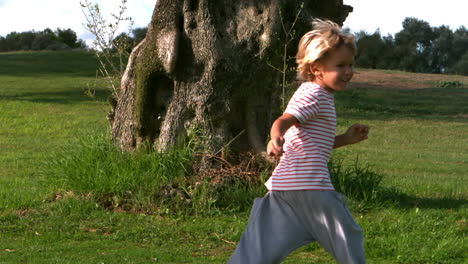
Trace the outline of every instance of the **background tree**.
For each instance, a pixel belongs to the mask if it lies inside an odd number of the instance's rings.
[[[56,32],[55,33],[57,37],[57,41],[58,41],[67,45],[68,47],[73,48],[84,48],[86,47],[83,41],[78,39],[76,32],[75,32],[71,29],[63,29],[57,28]]]
[[[422,20],[410,17],[405,19],[402,24],[404,29],[395,35],[395,46],[397,55],[400,59],[400,63],[399,68],[407,71],[418,72],[427,72],[429,69],[429,63],[427,59],[430,53],[431,41],[433,40],[434,36],[432,29],[428,23]]]
[[[395,52],[395,43],[394,39],[392,35],[388,34],[387,36],[382,37],[383,46],[380,57],[377,64],[377,68],[382,69],[396,69],[398,68],[399,60],[396,56]]]
[[[304,5],[296,26],[296,33],[286,56],[294,56],[299,37],[310,29],[312,18],[329,18],[341,24],[352,9],[341,1],[303,1],[281,0],[237,1],[189,0],[158,0],[145,39],[132,51],[121,85],[114,114],[110,115],[113,137],[123,149],[131,150],[148,141],[162,151],[175,144],[179,138],[195,130],[203,132],[207,148],[213,151],[219,150],[228,142],[233,141],[230,146],[237,150],[262,150],[270,126],[277,114],[280,73],[268,65],[267,61],[273,65],[282,65],[283,58],[274,55],[283,47],[284,39],[282,21],[287,32],[303,3]]]
[[[405,19],[402,24],[404,28],[399,32],[395,34],[395,37],[388,35],[383,38],[377,30],[372,34],[362,31],[355,33],[357,41],[358,51],[356,59],[356,66],[365,68],[396,69],[415,72],[438,73],[450,73],[467,74],[465,55],[468,50],[468,32],[465,27],[461,27],[454,32],[447,26],[432,27],[425,21],[410,17]]]
[[[17,39],[18,43],[17,49],[18,47],[19,49],[20,50],[28,50],[32,49],[32,44],[35,38],[36,34],[34,31],[26,31],[28,32],[23,32],[18,35],[19,38]]]
[[[449,71],[453,73],[468,75],[468,29],[462,26],[454,32],[453,37],[453,46],[452,44],[453,51],[453,55],[455,60]]]
[[[113,52],[117,52],[119,48],[120,49],[124,49],[128,55],[130,54],[133,48],[137,45],[145,38],[147,31],[147,27],[132,29],[130,34],[123,32],[121,33],[114,38],[111,44],[111,48]]]
[[[134,43],[134,39],[126,33],[124,32],[120,34],[112,41],[112,48],[115,53],[121,47],[129,54],[135,45]]]
[[[454,35],[452,31],[446,26],[441,26],[437,28],[433,28],[434,38],[432,42],[429,58],[428,64],[429,68],[427,72],[436,73],[442,73],[447,72],[448,68],[454,63],[455,59],[453,51],[453,45]]]
[[[16,50],[20,50],[21,48],[20,34],[17,32],[12,32],[8,34],[5,39],[5,50],[8,51]]]
[[[0,52],[8,51],[6,49],[6,41],[4,37],[2,36],[0,36]]]
[[[138,45],[145,37],[148,29],[147,27],[143,27],[141,28],[136,28],[132,30],[132,31],[134,46]]]
[[[381,37],[379,30],[369,36],[366,32],[362,31],[356,34],[356,43],[359,48],[356,55],[356,64],[360,66],[360,67],[376,69],[379,64],[382,60],[382,55],[385,49],[385,44]]]
[[[57,39],[58,39],[54,32],[51,29],[47,28],[46,29],[38,33],[35,37],[33,41],[31,46],[32,50],[46,50],[50,45],[54,44]]]
[[[76,34],[73,30],[69,29],[66,30],[58,28],[55,32],[48,28],[42,31],[27,31],[19,33],[17,32],[11,32],[4,38],[0,36],[0,51],[36,50],[55,50],[59,49],[82,48],[86,48],[84,41],[77,38]]]
[[[452,66],[451,71],[453,73],[463,75],[468,75],[468,52],[464,52],[466,53]]]
[[[453,41],[453,51],[456,57],[466,53],[468,50],[468,29],[463,26],[462,26],[454,32]]]

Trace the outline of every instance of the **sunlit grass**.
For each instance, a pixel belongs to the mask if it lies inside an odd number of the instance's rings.
[[[73,185],[58,184],[42,173],[45,164],[59,163],[69,156],[65,150],[76,153],[82,145],[74,147],[73,142],[87,141],[97,143],[91,138],[108,132],[105,116],[108,110],[105,101],[107,94],[104,81],[95,83],[95,61],[91,54],[45,53],[7,53],[0,56],[0,263],[225,263],[243,232],[249,211],[238,206],[233,210],[215,210],[209,215],[191,213],[151,214],[151,211],[122,211],[120,207],[108,207],[91,194],[100,186],[83,189]],[[434,88],[417,90],[399,90],[360,88],[337,95],[338,131],[342,132],[352,123],[358,122],[371,125],[370,138],[365,142],[337,150],[333,155],[351,165],[358,157],[361,164],[368,164],[371,170],[384,176],[378,204],[363,208],[352,200],[348,201],[356,220],[364,230],[366,255],[369,263],[465,263],[467,258],[467,200],[468,142],[466,135],[468,128],[468,88]],[[311,244],[293,253],[284,263],[335,263],[327,253],[316,244]],[[254,193],[248,189],[225,190],[226,199],[221,203],[246,202],[244,190]],[[113,153],[105,160],[110,165],[127,162],[118,158]],[[84,92],[89,85],[96,88],[96,100],[86,96]],[[87,162],[92,163],[94,153],[88,152]],[[131,164],[122,164],[120,169],[131,168]],[[89,167],[86,171],[91,178],[93,169]],[[200,203],[198,209],[206,208],[207,204]]]

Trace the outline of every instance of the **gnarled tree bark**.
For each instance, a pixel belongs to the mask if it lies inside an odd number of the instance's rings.
[[[192,128],[202,129],[208,139],[207,147],[215,150],[236,136],[232,146],[236,149],[262,151],[271,123],[278,114],[281,73],[267,64],[282,66],[283,57],[277,53],[282,50],[285,39],[282,22],[288,29],[301,8],[300,15],[294,27],[296,31],[287,56],[294,56],[299,37],[310,29],[312,18],[326,18],[342,24],[352,7],[344,5],[342,0],[261,0],[229,1],[199,0],[158,0],[145,39],[132,51],[121,85],[121,89],[111,121],[112,136],[124,151],[135,149],[144,142],[151,142],[160,150],[164,150],[176,143],[178,138]]]

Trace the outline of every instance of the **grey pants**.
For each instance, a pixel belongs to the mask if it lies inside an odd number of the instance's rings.
[[[343,195],[334,191],[275,191],[267,193],[263,198],[255,199],[246,228],[234,252],[229,261],[230,264],[268,264],[279,263],[293,251],[298,248],[315,241],[319,242],[339,263],[346,264],[365,263],[363,244],[362,230],[354,220],[345,204]]]

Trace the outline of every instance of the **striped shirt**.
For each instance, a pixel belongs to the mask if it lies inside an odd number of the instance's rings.
[[[333,148],[335,138],[336,126],[336,115],[333,94],[327,91],[316,84],[311,82],[306,82],[299,87],[289,102],[285,112],[296,117],[299,122],[295,125],[288,129],[284,136],[285,142],[283,148],[284,152],[278,164],[269,180],[265,184],[268,190],[273,191],[298,190],[335,190],[331,182],[327,165],[329,159]]]

